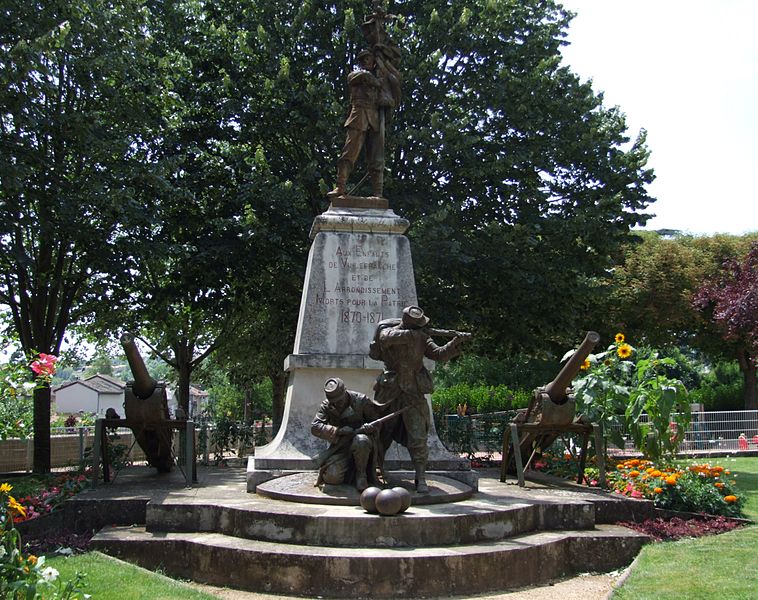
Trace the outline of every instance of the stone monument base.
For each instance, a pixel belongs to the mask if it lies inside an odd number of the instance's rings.
[[[271,480],[258,486],[256,491],[258,495],[274,499],[300,503],[351,506],[360,506],[360,494],[354,486],[348,484],[315,486],[317,476],[315,472],[303,472]],[[424,505],[456,502],[470,498],[474,492],[473,488],[461,482],[436,474],[429,474],[427,480],[429,487],[429,494],[417,494],[414,488],[414,472],[402,471],[387,474],[389,488],[397,486],[406,488],[412,494],[412,505]]]

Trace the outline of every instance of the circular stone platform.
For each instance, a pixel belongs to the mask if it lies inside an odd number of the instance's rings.
[[[320,488],[315,486],[317,472],[303,472],[270,480],[257,486],[256,493],[262,496],[274,499],[300,503],[351,506],[360,506],[360,494],[353,485],[325,485]],[[430,493],[419,494],[415,491],[414,474],[410,472],[394,472],[388,474],[389,487],[401,486],[411,491],[412,505],[425,505],[455,502],[470,498],[474,492],[473,488],[461,482],[439,475],[426,475]]]

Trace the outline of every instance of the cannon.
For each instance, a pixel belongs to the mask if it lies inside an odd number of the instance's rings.
[[[586,335],[581,345],[571,356],[555,378],[546,385],[536,388],[527,408],[519,411],[512,422],[518,426],[531,425],[520,429],[518,442],[521,456],[531,457],[535,453],[547,448],[553,443],[563,429],[567,431],[577,429],[577,425],[590,425],[583,421],[581,416],[577,418],[575,412],[575,401],[571,393],[570,385],[581,369],[582,365],[601,338],[598,333],[590,331]],[[510,469],[513,465],[509,464],[502,467]]]
[[[171,429],[161,426],[170,418],[168,407],[165,383],[157,381],[150,376],[131,334],[125,332],[120,339],[134,380],[126,383],[124,407],[127,424],[132,430],[139,445],[145,453],[149,464],[160,472],[169,472],[172,466],[171,439]]]

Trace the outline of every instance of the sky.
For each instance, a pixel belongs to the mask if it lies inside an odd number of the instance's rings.
[[[595,92],[603,92],[605,106],[618,106],[626,115],[631,139],[643,128],[647,131],[647,144],[652,154],[648,163],[657,175],[647,192],[658,200],[647,209],[657,216],[646,223],[646,229],[676,229],[695,234],[758,232],[758,45],[755,40],[758,20],[758,0],[558,0],[576,16],[568,31],[569,46],[563,49],[564,60],[582,80],[592,79]]]

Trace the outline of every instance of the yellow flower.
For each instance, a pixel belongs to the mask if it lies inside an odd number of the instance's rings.
[[[591,364],[589,360],[587,359],[585,359],[582,364],[581,366],[581,370],[587,370],[590,368]]]
[[[632,347],[625,343],[620,345],[617,349],[617,354],[621,359],[625,359],[630,357],[632,353]]]
[[[25,518],[26,514],[25,508],[18,503],[15,498],[9,495],[8,500],[9,508],[15,511]]]
[[[615,336],[615,342],[618,344],[620,344],[624,342],[625,341],[625,337],[624,334],[619,332]]]
[[[36,564],[38,560],[37,556],[33,555],[30,554],[27,558],[28,562],[32,564],[32,565],[36,565]]]
[[[5,482],[1,484],[0,485],[0,493],[8,493],[13,489],[11,485]]]
[[[733,503],[737,501],[737,496],[732,495],[728,495],[724,497],[724,500],[728,503]]]

